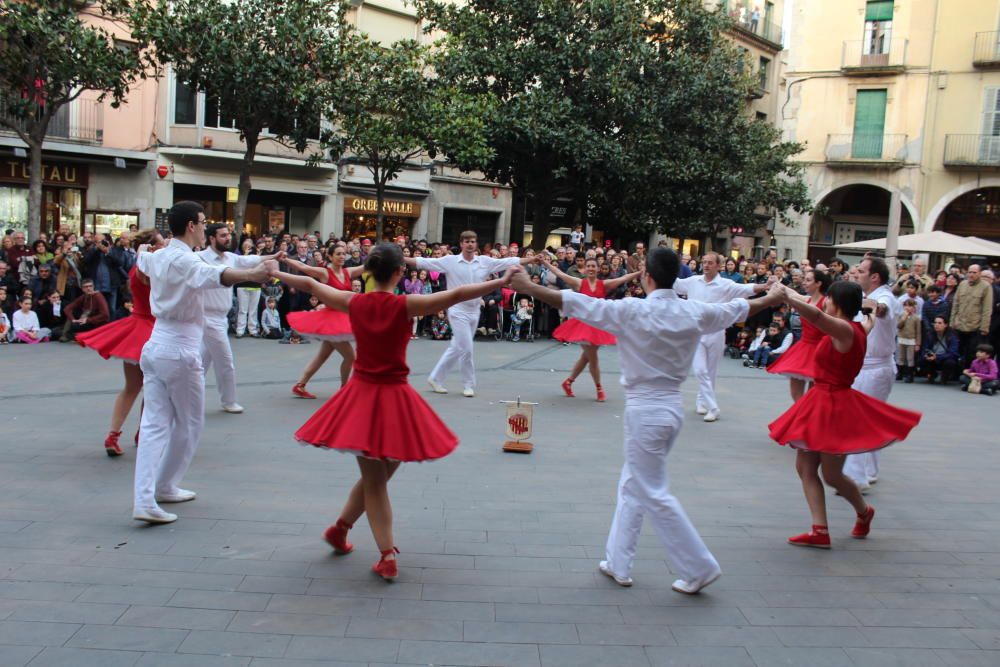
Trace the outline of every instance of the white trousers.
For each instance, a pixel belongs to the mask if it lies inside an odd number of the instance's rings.
[[[887,401],[892,390],[895,378],[895,369],[891,360],[884,365],[873,367],[863,368],[856,378],[851,388],[883,401]],[[869,484],[870,480],[878,479],[880,451],[847,456],[843,472],[856,483],[863,486]]]
[[[430,374],[429,379],[435,382],[442,383],[455,364],[459,365],[462,376],[464,388],[476,388],[476,378],[473,357],[473,341],[479,318],[478,313],[474,314],[449,309],[448,316],[452,332],[452,338],[449,345]]]
[[[238,306],[235,330],[238,335],[242,335],[248,332],[252,335],[258,335],[258,310],[261,293],[261,288],[245,288],[241,287],[236,289]]]
[[[725,351],[725,331],[702,336],[697,346],[692,366],[693,372],[699,383],[696,406],[711,411],[718,410],[719,407],[716,400],[714,388],[719,365]]]
[[[221,318],[206,316],[202,348],[202,364],[206,375],[209,368],[214,366],[215,376],[222,404],[228,405],[236,402],[236,380],[234,359],[228,335],[228,327],[226,317]]]
[[[720,566],[695,529],[678,500],[669,491],[666,459],[683,424],[683,411],[679,396],[666,404],[626,405],[624,413],[624,462],[618,487],[617,504],[606,547],[606,559],[611,570],[618,576],[627,577],[631,571],[644,515],[648,515],[655,531],[666,551],[666,557],[674,571],[686,579],[706,576],[716,571]]]
[[[199,349],[147,342],[142,351],[140,366],[144,374],[143,389],[144,407],[141,418],[139,444],[135,465],[134,510],[157,508],[155,495],[176,493],[199,445],[204,419],[204,376]]]

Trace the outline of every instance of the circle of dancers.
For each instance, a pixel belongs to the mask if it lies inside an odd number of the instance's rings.
[[[623,454],[616,506],[599,571],[622,586],[632,586],[631,572],[643,519],[649,519],[678,578],[671,587],[677,592],[694,595],[721,577],[723,571],[668,486],[667,458],[684,424],[681,385],[692,369],[699,382],[696,411],[711,423],[721,414],[713,389],[726,328],[784,302],[802,316],[803,336],[768,371],[788,377],[793,406],[768,426],[771,439],[795,450],[795,463],[812,523],[810,531],[788,538],[791,545],[830,549],[824,482],[850,503],[858,516],[849,536],[863,540],[870,532],[876,509],[861,495],[878,477],[878,451],[908,436],[922,415],[886,404],[894,376],[890,338],[898,304],[888,288],[888,267],[876,257],[862,261],[856,282],[832,282],[824,272],[807,272],[804,297],[778,283],[739,285],[719,275],[723,257],[713,252],[703,256],[704,274],[682,279],[679,256],[665,247],[647,252],[640,270],[612,280],[599,280],[596,261],[587,260],[582,278],[563,273],[544,255],[503,259],[480,256],[475,232],[462,233],[460,254],[434,258],[406,258],[398,245],[385,243],[372,247],[363,266],[346,268],[344,249],[336,249],[328,268],[311,267],[281,254],[243,257],[228,252],[229,230],[223,225],[206,225],[204,209],[195,202],[179,202],[169,211],[170,243],[153,229],[136,234],[137,263],[128,276],[135,306],[132,315],[77,337],[79,344],[123,362],[124,387],[115,400],[105,450],[111,458],[123,455],[118,438],[141,389],[145,395],[136,442],[133,518],[154,525],[178,520],[160,505],[193,501],[197,493],[179,487],[202,438],[206,368],[214,364],[223,411],[238,415],[233,358],[224,326],[233,286],[279,279],[291,289],[314,296],[323,308],[288,315],[292,327],[323,342],[291,391],[294,397],[316,399],[306,385],[335,350],[340,356],[341,387],[294,434],[298,442],[355,456],[359,472],[336,520],[322,536],[337,555],[354,551],[348,533],[365,514],[380,555],[371,570],[388,582],[399,576],[389,484],[401,463],[440,460],[458,447],[458,438],[410,384],[406,353],[414,319],[447,310],[455,336],[427,379],[433,393],[448,393],[443,383],[453,366],[460,367],[464,397],[475,397],[474,339],[481,297],[504,287],[558,309],[567,319],[553,334],[558,341],[580,343],[581,353],[561,389],[573,398],[573,383],[588,367],[600,402],[605,400],[597,350],[606,344],[618,346],[625,399]],[[431,294],[396,294],[398,284],[412,268],[447,274],[449,290]],[[531,281],[520,265],[541,262],[570,289],[557,290]],[[612,300],[605,295],[637,278],[647,298]],[[363,271],[371,289],[354,294],[351,283]]]

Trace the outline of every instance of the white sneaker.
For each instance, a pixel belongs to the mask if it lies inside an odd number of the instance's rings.
[[[634,581],[629,577],[620,577],[613,572],[608,565],[607,561],[600,561],[599,566],[599,571],[603,574],[614,580],[619,585],[623,587],[631,587]]]
[[[713,410],[707,411],[703,419],[704,422],[714,422],[718,420],[720,414],[720,410],[717,409]]]
[[[244,412],[244,407],[237,403],[232,403],[230,404],[223,404],[222,408],[224,412],[235,414],[239,414]]]
[[[698,593],[703,589],[719,579],[722,575],[722,570],[716,570],[715,572],[705,577],[688,580],[680,579],[674,581],[671,587],[674,591],[689,595],[693,595]]]
[[[464,388],[462,393],[464,397],[474,397],[475,393],[474,389],[470,387],[465,387],[467,388]]]
[[[447,394],[448,390],[442,385],[432,379],[428,378],[427,382],[434,392],[440,394]]]
[[[196,492],[182,489],[177,489],[174,493],[156,494],[156,501],[160,503],[181,503],[191,501],[193,501],[197,496]]]
[[[167,512],[158,507],[157,508],[137,509],[133,511],[133,520],[143,521],[152,524],[163,524],[175,522],[178,519],[177,515]]]
[[[697,408],[696,406],[696,413],[699,415],[703,415],[707,414],[708,410],[708,409],[702,406],[698,406]]]
[[[874,485],[878,483],[878,477],[868,478],[868,484],[870,485]]]

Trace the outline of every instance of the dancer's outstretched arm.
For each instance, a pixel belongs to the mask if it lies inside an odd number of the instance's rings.
[[[291,258],[286,258],[284,261],[290,266],[304,275],[321,282],[325,282],[327,278],[327,273],[326,268],[310,266]],[[296,284],[295,288],[299,288]]]
[[[479,283],[463,286],[429,295],[409,295],[406,299],[408,317],[416,317],[434,314],[458,303],[483,296],[508,284],[512,275],[523,271],[519,265],[509,267],[501,278]]]
[[[288,285],[317,297],[319,301],[329,308],[344,312],[348,312],[350,299],[354,296],[353,292],[339,290],[328,285],[320,283],[307,276],[293,275],[277,271],[271,275]]]
[[[541,255],[541,263],[560,279],[570,288],[574,291],[580,291],[582,279],[569,275],[559,269],[556,265],[551,263],[544,255]],[[606,283],[606,289],[612,289]]]
[[[604,280],[605,290],[610,291],[616,289],[621,286],[640,276],[642,271],[638,271],[629,273],[617,278]]]
[[[830,336],[837,351],[844,353],[850,350],[853,344],[853,329],[850,322],[829,315],[808,302],[799,300],[789,296],[790,290],[782,286],[781,290],[788,305],[797,310],[802,318]]]

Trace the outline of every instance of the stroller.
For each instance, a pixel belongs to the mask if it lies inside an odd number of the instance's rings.
[[[519,333],[518,339],[533,342],[535,337],[534,326],[534,317],[530,317],[519,324],[515,323],[514,318],[520,298],[528,299],[532,312],[536,306],[535,300],[531,297],[518,295],[514,290],[503,288],[501,306],[498,310],[498,321],[495,334],[496,340],[515,340],[515,334]],[[519,332],[515,332],[515,327],[519,328]]]

